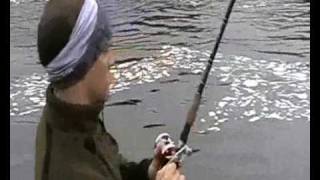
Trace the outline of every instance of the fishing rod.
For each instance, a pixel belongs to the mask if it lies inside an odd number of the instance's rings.
[[[187,114],[186,121],[182,131],[180,135],[180,138],[178,148],[178,152],[182,152],[182,149],[186,149],[187,146],[186,146],[191,128],[195,122],[200,103],[204,89],[205,86],[207,82],[208,77],[212,67],[213,61],[218,50],[219,45],[228,22],[234,4],[236,0],[231,0],[228,6],[228,8],[222,23],[219,34],[216,40],[214,48],[210,57],[208,61],[208,63],[204,72],[202,75],[201,82],[198,87],[197,91],[193,99],[193,102]]]

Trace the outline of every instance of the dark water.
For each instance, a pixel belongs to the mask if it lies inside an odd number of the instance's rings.
[[[218,84],[230,85],[231,95],[220,103],[222,109],[225,105],[229,106],[230,111],[238,111],[239,107],[254,106],[263,106],[266,108],[245,113],[250,117],[261,111],[267,113],[263,117],[273,117],[292,120],[302,116],[309,120],[309,92],[310,26],[310,10],[309,4],[299,0],[240,0],[236,3],[219,50],[213,71]],[[114,71],[119,81],[113,92],[124,90],[135,84],[149,83],[165,77],[169,77],[176,72],[182,73],[187,72],[195,74],[201,73],[212,48],[229,1],[213,0],[201,0],[196,1],[186,0],[181,1],[163,0],[159,1],[155,0],[149,1],[144,0],[126,1],[109,0],[104,6],[109,9],[109,14],[114,33],[113,43],[118,55],[118,60],[126,63],[120,65]],[[38,58],[36,48],[36,27],[45,1],[38,1],[24,0],[10,3],[10,27],[11,81],[10,92],[12,121],[16,120],[15,116],[23,116],[37,112],[44,106],[44,90],[47,85],[46,74],[37,62]],[[275,107],[283,107],[283,111],[278,108],[268,108],[269,105]]]
[[[290,121],[295,122],[299,120],[310,122],[310,4],[300,0],[238,0],[235,5],[216,58],[209,80],[199,118],[200,129],[198,133],[219,132],[223,123],[239,119],[249,123],[262,120]],[[212,49],[229,1],[223,0],[108,0],[104,7],[109,9],[109,14],[114,33],[113,42],[114,48],[118,53],[117,59],[123,63],[112,70],[118,79],[118,83],[112,92],[116,94],[141,84],[159,83],[165,88],[167,79],[174,81],[182,77],[188,80],[180,83],[197,84],[201,74]],[[39,113],[44,105],[44,91],[48,84],[45,72],[37,62],[38,58],[36,47],[36,28],[45,3],[45,0],[10,0],[10,116],[12,125],[23,124],[24,128],[19,126],[14,129],[27,129],[38,122]],[[12,145],[16,152],[12,156],[12,166],[16,167],[33,158],[30,147],[16,148],[21,145]],[[223,87],[222,98],[210,97],[209,92],[216,86]],[[183,104],[190,104],[190,97],[186,97]],[[30,136],[34,136],[34,131],[28,130]],[[12,135],[18,138],[17,134]],[[34,141],[29,139],[30,143]]]
[[[131,1],[125,1],[109,0],[106,4],[106,8],[110,9],[110,17],[114,32],[114,43],[116,49],[127,50],[131,56],[148,57],[157,53],[165,45],[169,45],[181,47],[186,47],[198,50],[211,50],[227,6],[229,1],[205,0],[199,1],[183,0],[177,1],[161,0],[143,1],[139,0]],[[239,0],[236,3],[221,46],[221,52],[264,58],[272,57],[284,60],[309,60],[310,18],[309,3],[303,3],[302,0]],[[45,1],[17,0],[18,4],[11,1],[10,6],[11,50],[13,69],[16,64],[22,64],[27,67],[34,65],[37,60],[36,47],[36,27]]]

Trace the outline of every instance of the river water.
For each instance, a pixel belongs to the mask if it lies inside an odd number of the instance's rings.
[[[213,66],[204,98],[205,102],[199,117],[202,124],[199,133],[206,133],[210,131],[220,131],[221,124],[225,122],[239,119],[251,122],[262,120],[301,121],[310,122],[310,4],[300,0],[238,0],[235,5]],[[133,87],[149,83],[156,83],[173,77],[186,76],[197,76],[200,82],[200,75],[204,69],[217,35],[229,1],[223,0],[107,0],[104,7],[108,9],[113,32],[113,48],[118,54],[117,58],[120,62],[113,71],[118,80],[118,84],[113,88],[112,93],[129,90]],[[10,0],[10,117],[11,124],[37,124],[41,110],[45,103],[44,91],[47,85],[47,75],[39,64],[36,46],[37,27],[45,2],[44,0]],[[222,98],[217,101],[210,98],[210,88],[216,86],[223,86],[226,90]],[[199,82],[188,81],[196,86]]]
[[[251,106],[256,108],[248,112],[243,110],[243,118],[251,117],[253,121],[265,117],[290,120],[302,117],[309,121],[310,59],[310,4],[299,0],[240,0],[236,2],[224,36],[212,71],[213,79],[217,79],[217,85],[230,85],[230,94],[211,109],[215,111],[225,109],[232,111],[239,111],[243,107]],[[201,0],[196,1],[186,0],[154,0],[150,1],[142,0],[129,1],[125,0],[108,0],[104,7],[109,9],[109,14],[114,33],[113,42],[119,61],[126,62],[118,66],[114,72],[119,81],[113,92],[129,89],[133,85],[153,82],[170,75],[176,71],[181,74],[185,73],[198,74],[202,72],[213,46],[227,6],[229,1],[215,0]],[[27,116],[39,111],[44,106],[44,91],[48,83],[45,73],[39,64],[36,47],[36,29],[45,1],[18,0],[10,2],[10,55],[11,70],[10,77],[10,96],[11,104],[10,109],[11,121],[18,121],[17,116]]]

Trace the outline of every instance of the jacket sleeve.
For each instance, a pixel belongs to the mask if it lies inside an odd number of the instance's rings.
[[[130,162],[122,156],[121,155],[120,171],[122,178],[122,180],[130,180],[134,179],[145,180],[149,180],[148,174],[148,170],[149,166],[151,163],[152,159],[144,159],[138,163],[134,162]]]

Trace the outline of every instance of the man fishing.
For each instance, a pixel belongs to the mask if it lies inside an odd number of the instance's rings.
[[[111,34],[107,19],[107,14],[102,7],[100,0],[50,0],[46,5],[38,27],[38,49],[40,62],[48,73],[50,84],[47,89],[46,96],[46,103],[37,129],[36,142],[35,180],[124,180],[131,179],[182,180],[186,179],[174,162],[164,165],[162,151],[156,148],[154,158],[142,160],[140,163],[128,162],[118,153],[118,146],[116,141],[106,130],[103,122],[99,116],[109,95],[109,87],[114,81],[109,69],[113,62],[112,51],[109,50]]]

